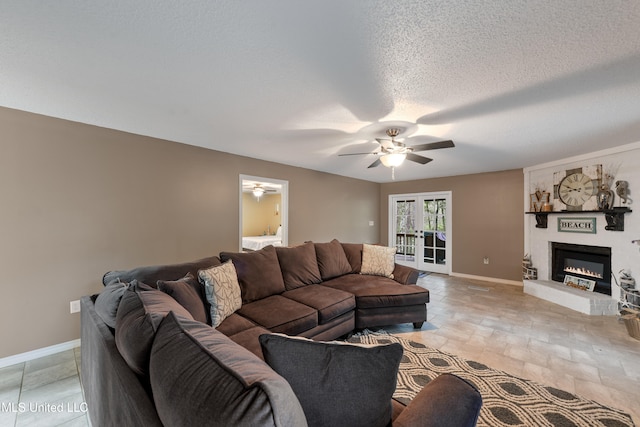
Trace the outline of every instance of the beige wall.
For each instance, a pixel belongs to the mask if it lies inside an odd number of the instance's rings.
[[[108,270],[155,264],[186,261],[239,248],[239,174],[247,174],[289,181],[289,243],[294,246],[307,240],[327,241],[335,237],[344,242],[387,243],[388,194],[448,190],[453,191],[454,253],[453,272],[514,280],[519,280],[523,226],[522,203],[523,174],[520,170],[407,182],[378,184],[224,153],[8,109],[0,108],[0,227],[0,260],[3,297],[0,303],[0,358],[79,338],[79,314],[69,314],[69,301],[101,290],[101,276]],[[490,266],[482,265],[482,257],[490,256]],[[377,227],[369,227],[369,221],[375,221]]]
[[[242,211],[243,219],[243,223],[242,232],[243,236],[259,236],[266,233],[274,235],[281,224],[282,214],[278,211],[282,208],[281,194],[264,194],[258,200],[251,192],[243,194],[243,207]],[[280,207],[276,213],[276,203]]]
[[[102,274],[109,270],[131,268],[136,266],[186,261],[239,248],[239,174],[248,174],[289,181],[289,244],[298,244],[306,240],[327,241],[335,237],[344,242],[379,242],[379,227],[368,227],[368,220],[379,222],[379,184],[253,159],[8,109],[0,108],[0,227],[0,256],[3,294],[0,304],[0,358],[72,340],[79,337],[79,314],[69,314],[69,301],[100,291]]]
[[[498,172],[382,184],[380,195],[380,235],[383,243],[388,245],[388,208],[389,194],[399,194],[444,191],[452,191],[453,251],[452,273],[519,281],[521,277],[521,262],[523,255],[523,198],[522,193],[524,178],[523,171],[519,169]],[[482,263],[486,255],[490,260],[489,266]]]

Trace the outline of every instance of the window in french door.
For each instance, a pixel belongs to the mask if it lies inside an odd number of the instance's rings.
[[[434,199],[423,199],[423,226],[424,252],[423,263],[428,264],[437,264],[442,265],[446,264],[446,204],[445,198],[436,198]]]
[[[403,264],[413,265],[416,261],[416,205],[417,203],[415,199],[398,199],[394,201],[395,223],[395,244],[397,249],[396,256],[396,261]]]

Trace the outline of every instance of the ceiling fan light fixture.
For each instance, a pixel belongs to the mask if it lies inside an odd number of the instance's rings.
[[[391,168],[400,166],[406,158],[406,153],[391,153],[380,156],[380,160],[383,165],[387,167],[391,167]]]
[[[255,188],[254,186],[253,192],[252,190],[254,196],[259,199],[265,192],[265,191],[262,187],[256,186]]]

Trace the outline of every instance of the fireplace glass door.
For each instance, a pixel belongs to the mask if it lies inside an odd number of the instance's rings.
[[[594,291],[604,294],[611,295],[611,248],[605,247],[552,242],[551,244],[552,262],[552,280],[560,282],[564,281],[565,275],[596,281]]]

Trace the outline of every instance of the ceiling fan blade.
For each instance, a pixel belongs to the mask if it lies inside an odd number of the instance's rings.
[[[449,140],[444,140],[446,141],[441,141],[429,143],[413,146],[411,147],[414,152],[430,150],[437,149],[446,148],[450,148],[455,147],[453,141]]]
[[[422,156],[412,153],[407,153],[407,155],[406,159],[417,163],[423,164],[423,165],[432,161],[433,159]]]
[[[376,159],[372,164],[367,167],[370,168],[371,168],[379,166],[381,163],[380,158]]]
[[[367,152],[365,153],[350,153],[340,154],[337,156],[347,156],[358,155],[362,155],[377,154],[377,152]]]

